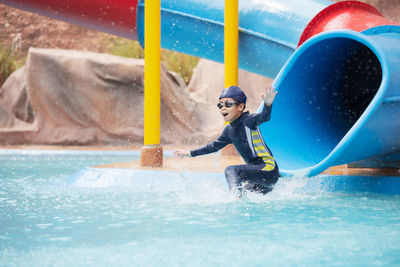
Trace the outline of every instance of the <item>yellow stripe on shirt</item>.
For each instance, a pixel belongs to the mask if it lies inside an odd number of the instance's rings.
[[[259,130],[252,130],[251,134],[252,138],[252,141],[255,152],[256,150],[257,156],[258,156],[262,158],[266,165],[263,169],[263,170],[270,171],[274,169],[275,167],[275,161],[265,146],[261,136],[258,131]]]

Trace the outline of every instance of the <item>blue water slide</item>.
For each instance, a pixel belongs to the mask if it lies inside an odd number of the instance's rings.
[[[272,121],[261,126],[263,134],[283,169],[292,174],[300,173],[311,176],[319,173],[332,166],[393,154],[400,151],[400,82],[400,26],[379,26],[360,33],[346,30],[322,33],[305,42],[290,58],[274,81],[280,96],[274,102]]]
[[[379,26],[360,32],[345,30],[323,32],[311,38],[297,48],[302,32],[314,16],[333,3],[330,1],[239,1],[239,68],[275,79],[274,83],[279,93],[274,103],[273,112],[271,121],[261,126],[262,133],[274,154],[283,173],[287,175],[297,174],[313,176],[332,166],[389,155],[400,151],[400,101],[400,31],[398,26]],[[162,1],[161,47],[220,62],[223,62],[223,26],[224,0],[192,0],[190,1]],[[137,20],[138,39],[143,46],[144,2],[139,0]]]
[[[296,48],[303,31],[311,19],[318,13],[333,2],[325,0],[305,0],[299,1],[295,0],[285,1],[274,0],[264,1],[248,0],[250,1],[239,1],[239,68],[268,77],[275,77]],[[167,0],[161,0],[161,47],[172,50],[223,63],[224,59],[224,0],[191,0],[187,1]],[[144,0],[140,0],[137,9],[137,33],[139,42],[144,46]]]

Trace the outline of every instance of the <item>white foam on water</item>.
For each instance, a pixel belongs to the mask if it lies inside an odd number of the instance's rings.
[[[322,195],[323,191],[318,188],[318,189],[309,190],[309,177],[298,175],[294,176],[280,178],[274,186],[272,191],[265,195],[260,194],[246,191],[244,200],[245,199],[252,202],[268,202],[278,200],[295,200],[314,199]]]
[[[121,169],[105,169],[87,168],[76,173],[67,179],[67,183],[70,188],[81,188],[104,189],[120,190],[129,191],[133,193],[140,193],[150,192],[160,194],[167,194],[171,193],[169,201],[176,201],[182,204],[212,204],[232,202],[238,199],[228,189],[225,179],[224,174],[195,173],[181,172],[155,171],[127,170]]]
[[[186,188],[177,194],[178,198],[178,202],[182,204],[197,204],[208,205],[226,203],[237,201],[237,199],[232,192],[229,192],[225,182],[215,178],[204,173],[201,180],[195,183],[191,182],[190,179],[186,178]]]
[[[107,169],[87,168],[76,173],[67,180],[67,184],[71,187],[90,188],[103,188],[120,189],[143,192],[157,192],[181,190],[184,188],[184,180],[178,175],[170,172],[152,171],[141,171],[118,169]]]
[[[194,204],[192,203],[207,204],[227,203],[239,200],[234,193],[229,191],[225,179],[224,174],[194,173],[185,172],[151,171],[119,169],[109,169],[87,168],[69,177],[69,186],[73,187],[88,188],[103,188],[128,190],[134,192],[153,192],[162,193],[175,192],[173,199],[183,204]],[[265,195],[246,191],[242,199],[243,201],[259,202],[275,200],[305,199],[314,198],[320,196],[323,192],[318,188],[311,191],[308,188],[309,178],[305,176],[298,175],[294,176],[280,178],[272,191]]]

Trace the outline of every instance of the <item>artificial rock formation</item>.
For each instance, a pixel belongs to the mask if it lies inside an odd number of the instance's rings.
[[[0,90],[0,145],[38,144],[45,145],[106,145],[143,144],[144,82],[144,61],[139,59],[131,59],[96,53],[51,49],[30,49],[26,65],[11,75]],[[202,144],[217,136],[225,125],[216,107],[218,96],[223,88],[223,65],[201,59],[188,89],[181,77],[162,68],[161,79],[161,144]],[[249,106],[255,111],[260,102],[260,95],[266,86],[267,80],[261,76],[240,72],[241,85],[249,96]]]
[[[32,144],[57,145],[141,144],[143,140],[144,61],[139,59],[130,59],[95,53],[50,49],[31,49],[25,66],[14,73],[6,82],[0,90],[0,145]],[[177,74],[163,70],[161,76],[161,142],[165,144],[198,144],[206,142],[217,135],[223,127],[223,122],[215,106],[219,93],[223,87],[223,66],[209,61],[200,62],[189,91],[183,81]],[[205,85],[201,82],[203,76],[207,76]],[[256,79],[250,82],[259,84]],[[214,70],[214,74],[209,72],[210,68]]]
[[[4,145],[9,144],[49,144],[76,145],[138,143],[143,139],[143,82],[144,60],[130,59],[101,54],[65,50],[31,49],[25,67],[14,73],[1,88],[0,99],[0,143]],[[175,74],[163,70],[161,77],[162,91],[162,141],[167,142],[177,141],[181,142],[190,141],[194,138],[204,138],[198,124],[189,122],[193,117],[198,117],[196,103],[186,94],[185,85],[181,78]],[[183,108],[186,112],[175,112],[172,108],[176,105]]]

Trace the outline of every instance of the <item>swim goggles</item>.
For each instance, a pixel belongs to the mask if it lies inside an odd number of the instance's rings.
[[[224,102],[219,102],[217,105],[218,108],[221,109],[222,109],[223,105],[224,106],[228,108],[231,108],[232,107],[236,104],[239,104],[234,102],[233,102],[229,100],[228,100]]]

